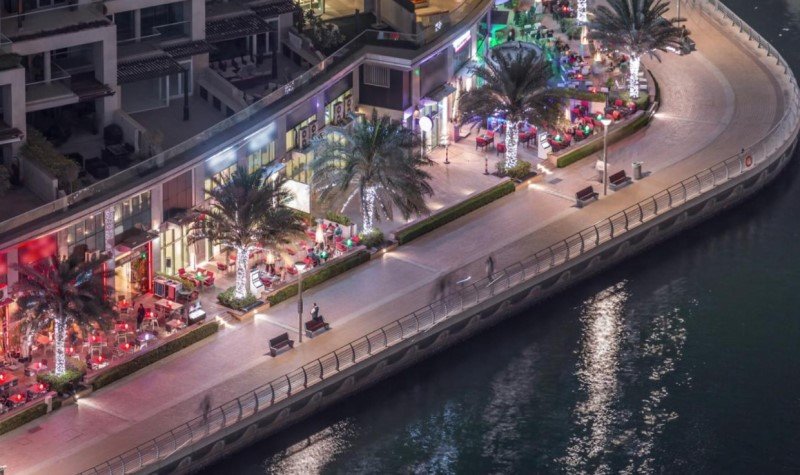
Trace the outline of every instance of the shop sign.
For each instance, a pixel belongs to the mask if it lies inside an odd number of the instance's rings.
[[[454,40],[452,44],[455,52],[460,51],[464,46],[468,44],[471,37],[471,31],[467,30],[466,32]]]

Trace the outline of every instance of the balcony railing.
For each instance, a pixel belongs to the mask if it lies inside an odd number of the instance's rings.
[[[86,29],[110,25],[111,23],[103,14],[103,6],[101,1],[83,4],[65,5],[53,7],[41,8],[20,14],[13,14],[9,16],[3,16],[0,20],[0,29],[8,42],[17,42],[31,40],[54,35],[69,33]]]

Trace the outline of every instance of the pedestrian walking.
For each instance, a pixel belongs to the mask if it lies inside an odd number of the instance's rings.
[[[491,255],[487,257],[486,264],[486,271],[487,277],[490,281],[493,280],[494,268],[494,260],[492,256]]]
[[[208,416],[210,412],[211,408],[212,402],[210,394],[206,394],[202,400],[200,406],[200,410],[202,414],[204,424],[208,422]]]

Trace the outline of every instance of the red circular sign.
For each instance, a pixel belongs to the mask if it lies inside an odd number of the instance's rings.
[[[751,155],[747,155],[745,159],[745,166],[749,168],[753,163],[753,158]]]

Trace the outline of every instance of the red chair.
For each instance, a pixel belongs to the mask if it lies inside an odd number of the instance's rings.
[[[614,105],[616,107],[622,107],[624,104],[623,100],[619,98],[615,100]]]
[[[500,153],[504,154],[506,151],[506,147],[504,143],[497,143],[496,146],[495,145],[497,155],[502,154]]]
[[[219,271],[225,271],[227,270],[227,266],[224,263],[220,262],[216,262],[216,266]]]
[[[616,111],[613,111],[611,115],[613,120],[617,121],[621,118],[621,114],[619,111],[615,110]]]
[[[178,273],[182,278],[186,272],[185,268],[180,268],[178,271]]]

